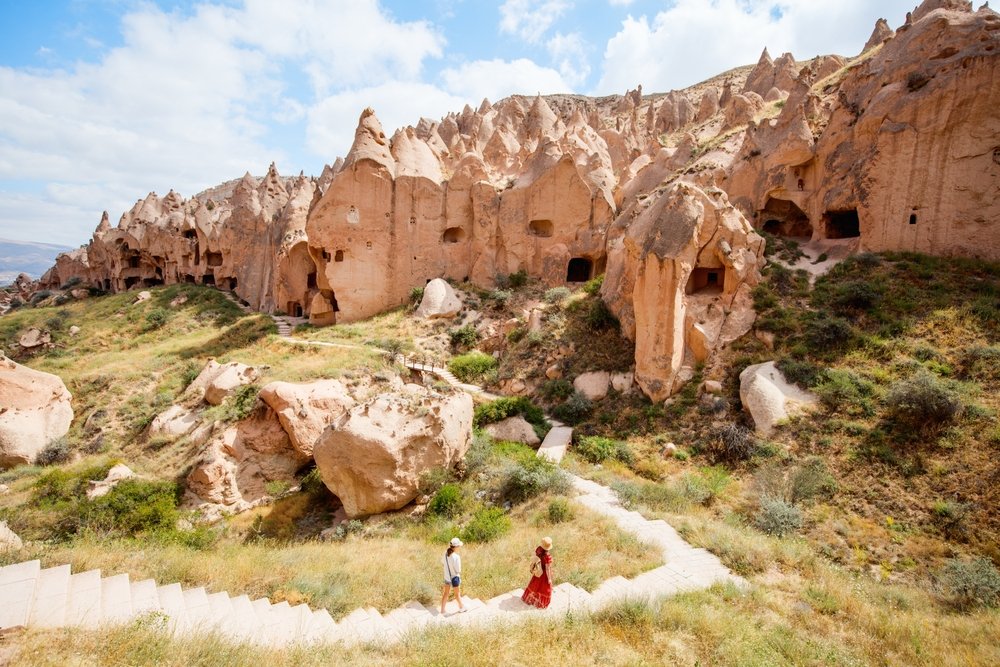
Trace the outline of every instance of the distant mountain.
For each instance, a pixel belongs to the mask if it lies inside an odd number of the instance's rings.
[[[53,265],[56,257],[60,253],[73,249],[65,246],[49,244],[8,240],[0,238],[0,285],[10,284],[19,273],[25,273],[34,278],[38,278]]]

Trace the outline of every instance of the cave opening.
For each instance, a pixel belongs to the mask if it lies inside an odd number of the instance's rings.
[[[575,283],[586,282],[592,278],[593,266],[593,262],[588,258],[580,257],[570,258],[567,268],[567,273],[566,282],[571,283]]]
[[[827,211],[824,215],[824,220],[826,233],[826,237],[830,239],[843,239],[860,237],[860,225],[858,213],[856,209],[839,211]]]

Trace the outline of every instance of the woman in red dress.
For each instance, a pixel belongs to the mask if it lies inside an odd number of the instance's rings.
[[[534,574],[535,569],[533,567],[533,576],[522,597],[522,602],[542,609],[546,608],[550,605],[552,590],[552,576],[551,567],[553,560],[549,552],[552,547],[552,541],[550,537],[546,537],[541,540],[541,545],[536,548],[535,554],[540,564],[540,573]]]

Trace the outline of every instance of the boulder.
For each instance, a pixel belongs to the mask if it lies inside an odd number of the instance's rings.
[[[66,435],[73,418],[71,403],[72,397],[59,377],[25,367],[5,357],[0,355],[0,469],[33,462],[36,456],[52,441]]]
[[[753,418],[756,432],[765,437],[769,436],[778,422],[803,411],[817,403],[818,399],[814,394],[805,391],[792,384],[788,383],[772,361],[747,367],[740,375],[740,397],[743,405]]]
[[[200,420],[198,415],[186,408],[178,405],[174,405],[154,417],[149,427],[149,437],[158,437],[178,438],[188,434],[198,426]]]
[[[69,329],[68,333],[72,336],[75,336],[79,334],[81,330],[79,326],[75,325],[72,325]]]
[[[5,521],[0,521],[0,553],[8,551],[18,551],[23,547],[23,543],[19,536],[10,529]]]
[[[87,498],[91,500],[104,496],[108,493],[123,480],[134,478],[135,474],[129,467],[123,464],[117,464],[109,470],[104,480],[91,480],[86,491]]]
[[[152,296],[151,292],[145,290],[138,293],[133,303],[136,304],[144,302],[150,300]]]
[[[521,443],[533,446],[540,445],[540,440],[534,430],[533,426],[520,416],[513,416],[495,423],[488,424],[483,430],[495,440]]]
[[[629,372],[615,373],[610,375],[611,385],[614,390],[622,394],[626,394],[631,393],[634,383],[634,373],[630,371]]]
[[[473,399],[464,392],[443,394],[415,385],[407,385],[403,392],[381,394],[349,410],[335,425],[324,432],[316,444],[314,452],[316,464],[326,485],[341,501],[349,518],[402,508],[417,496],[420,476],[432,468],[451,467],[463,458],[471,442]]]
[[[51,343],[51,333],[35,327],[31,327],[19,336],[18,343],[22,348],[29,349],[33,349],[37,347],[48,345]]]
[[[576,377],[573,382],[574,389],[586,397],[591,400],[600,400],[607,396],[611,379],[609,373],[605,371],[598,371],[585,373]]]
[[[703,389],[705,393],[710,394],[717,395],[722,394],[723,390],[723,386],[721,382],[714,380],[708,380],[703,383]]]
[[[307,384],[296,384],[285,382],[272,382],[263,387],[259,395],[261,400],[275,412],[293,447],[304,456],[312,456],[315,443],[319,437],[328,426],[341,418],[346,411],[356,404],[346,388],[339,380],[318,380]]]
[[[229,362],[225,364],[220,364],[214,360],[210,360],[202,371],[189,386],[187,391],[200,394],[205,401],[213,405],[220,405],[230,393],[239,387],[250,384],[257,380],[260,372],[255,368],[238,362]]]
[[[437,278],[426,284],[421,302],[416,312],[417,316],[425,319],[448,318],[455,316],[462,309],[462,303],[449,283],[443,279]]]

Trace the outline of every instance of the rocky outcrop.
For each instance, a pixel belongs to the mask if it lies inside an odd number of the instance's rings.
[[[612,232],[607,273],[600,293],[621,323],[623,334],[636,341],[635,379],[645,394],[655,401],[663,401],[692,376],[695,364],[707,361],[715,350],[748,332],[754,320],[751,292],[760,279],[764,242],[721,190],[704,191],[692,185],[678,182],[656,196],[627,209],[617,221]]]
[[[449,283],[437,277],[426,284],[421,301],[416,312],[416,316],[428,319],[441,318],[449,318],[455,316],[462,309],[462,303]]]
[[[341,501],[348,516],[353,517],[377,513],[401,508],[417,496],[419,477],[424,471],[437,467],[450,467],[462,459],[471,442],[473,403],[471,397],[463,392],[444,395],[415,385],[407,385],[405,392],[382,394],[353,408],[321,436],[314,450],[316,464],[326,485]]]
[[[127,466],[123,464],[115,464],[108,472],[103,480],[90,480],[85,494],[90,501],[108,494],[111,490],[121,482],[127,479],[131,479],[135,477],[135,473]]]
[[[183,406],[173,405],[155,417],[150,424],[148,434],[150,438],[166,438],[175,439],[186,435],[195,429],[200,423],[199,416]]]
[[[201,396],[208,403],[212,405],[219,405],[232,393],[238,388],[255,382],[259,376],[259,369],[237,362],[229,362],[225,364],[220,364],[214,360],[210,360],[198,376],[191,382],[186,391],[190,394]]]
[[[765,437],[771,434],[778,423],[816,404],[818,400],[816,396],[787,382],[782,374],[776,367],[774,361],[750,366],[740,373],[740,397],[743,405],[753,419],[757,433]]]
[[[20,537],[10,529],[5,521],[0,521],[0,553],[11,551],[17,551],[23,548],[23,543]]]
[[[573,382],[573,386],[575,390],[590,400],[600,400],[607,396],[610,384],[611,378],[609,373],[605,371],[595,371],[582,374],[576,377]]]
[[[866,53],[872,49],[882,45],[893,37],[895,33],[884,18],[879,18],[876,22],[875,26],[871,35],[863,48],[862,53]]]
[[[537,446],[541,442],[532,425],[520,416],[513,416],[485,426],[483,430],[493,439],[499,441],[516,442],[526,444],[530,446]]]
[[[73,419],[71,396],[62,380],[57,376],[28,368],[0,355],[0,469],[33,462],[38,453],[54,440],[65,436]]]
[[[316,442],[326,428],[340,419],[356,402],[347,389],[339,380],[321,380],[306,384],[296,384],[285,382],[273,382],[263,386],[258,397],[273,410],[289,438],[291,446],[304,457],[311,457]]]

